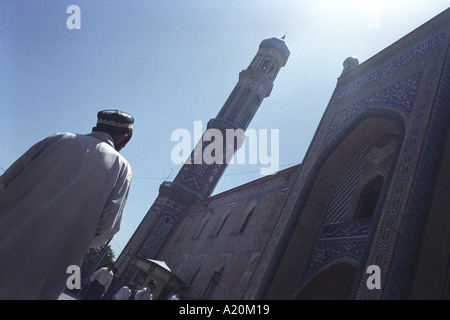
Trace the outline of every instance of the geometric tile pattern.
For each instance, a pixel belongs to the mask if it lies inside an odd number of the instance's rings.
[[[446,113],[433,105],[446,56],[450,56],[447,51],[450,31],[450,9],[446,11],[361,65],[342,76],[322,119],[319,127],[304,160],[303,165],[261,259],[245,297],[247,299],[263,298],[277,270],[277,267],[301,213],[294,210],[298,202],[304,201],[308,191],[309,175],[317,167],[321,155],[336,141],[335,137],[352,128],[348,126],[363,113],[370,116],[372,111],[389,118],[401,125],[403,140],[395,160],[395,169],[381,215],[378,221],[373,221],[372,229],[367,239],[369,247],[363,258],[361,267],[356,278],[358,285],[353,294],[354,299],[374,299],[398,297],[405,297],[411,277],[411,270],[406,267],[413,264],[417,250],[423,211],[429,197],[430,186],[435,176],[436,157],[424,153],[436,153],[442,143],[442,132],[436,133],[428,125],[440,122],[448,126],[448,95],[445,106]],[[315,247],[318,254],[313,257],[317,261],[322,261],[336,252],[346,252],[351,256],[359,253],[361,243],[346,247],[337,243],[333,246],[317,242]],[[366,278],[365,269],[370,264],[380,265],[382,290],[368,290],[365,285]],[[449,64],[447,60],[447,78]]]
[[[399,158],[399,165],[395,179],[392,196],[386,204],[385,214],[381,219],[377,232],[377,236],[374,240],[368,264],[378,264],[384,271],[382,282],[385,288],[382,292],[360,288],[360,294],[363,299],[374,298],[406,298],[412,278],[412,270],[417,252],[421,228],[425,218],[426,206],[430,199],[430,191],[436,175],[429,172],[438,168],[431,163],[426,163],[426,159],[430,157],[430,153],[425,152],[423,137],[429,136],[430,132],[429,127],[425,125],[430,119],[433,101],[432,96],[441,72],[445,48],[440,50],[428,59],[427,75],[422,88],[420,100],[405,137],[403,151]],[[429,147],[434,144],[441,144],[442,138],[434,139],[428,139]],[[423,174],[422,171],[428,171],[429,176]],[[396,261],[391,268],[392,261]]]

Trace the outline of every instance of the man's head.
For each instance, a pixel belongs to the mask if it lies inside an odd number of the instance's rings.
[[[93,131],[99,131],[104,132],[110,134],[113,139],[114,145],[116,150],[119,151],[126,145],[131,138],[133,133],[133,128],[134,118],[128,113],[117,110],[103,110],[97,113],[97,118],[98,118],[96,127],[93,128]]]

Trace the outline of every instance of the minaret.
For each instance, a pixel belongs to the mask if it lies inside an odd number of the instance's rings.
[[[212,193],[227,166],[226,158],[230,160],[239,146],[232,140],[232,144],[221,143],[223,150],[214,150],[213,153],[222,151],[219,161],[210,162],[214,154],[208,154],[207,149],[212,142],[219,137],[226,137],[226,130],[230,129],[243,134],[256,113],[264,98],[268,97],[272,90],[274,81],[279,71],[286,63],[290,52],[283,38],[274,38],[267,39],[261,42],[258,52],[247,69],[240,72],[238,82],[216,117],[210,120],[201,140],[192,152],[190,157],[180,170],[173,182],[164,182],[160,187],[159,195],[117,260],[116,265],[121,275],[130,262],[132,257],[137,256],[153,259],[156,255],[175,224],[194,201],[201,201],[207,199]],[[236,139],[242,142],[244,137],[240,136]],[[216,133],[212,138],[211,132]]]
[[[171,186],[176,186],[200,200],[204,200],[210,196],[226,168],[229,159],[233,156],[239,145],[233,141],[219,141],[224,147],[222,153],[223,157],[213,164],[209,161],[195,162],[200,158],[206,158],[211,154],[205,150],[211,143],[211,137],[204,137],[209,133],[220,132],[219,137],[227,137],[226,129],[237,133],[245,131],[256,113],[264,98],[268,97],[272,90],[274,81],[279,71],[287,62],[290,52],[283,39],[271,38],[261,42],[259,50],[247,69],[240,72],[238,82],[223,106],[215,118],[211,119],[208,123],[206,132],[192,153],[188,163],[183,166]],[[237,141],[243,142],[245,136],[237,137]]]

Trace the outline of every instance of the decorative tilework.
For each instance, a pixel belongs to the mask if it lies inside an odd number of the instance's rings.
[[[447,32],[443,31],[415,47],[397,58],[390,61],[385,65],[354,83],[338,91],[333,98],[332,103],[336,103],[368,86],[375,82],[407,65],[420,58],[437,48],[445,44]]]
[[[426,220],[426,214],[430,202],[435,179],[438,172],[439,164],[443,149],[443,147],[450,120],[449,100],[450,96],[450,80],[449,76],[450,66],[450,49],[447,53],[446,70],[442,73],[448,75],[441,80],[440,90],[437,96],[430,119],[430,123],[423,144],[423,150],[420,156],[414,181],[405,211],[392,262],[389,275],[386,282],[382,298],[387,299],[404,299],[408,297],[410,287],[414,271],[413,267],[420,241],[421,232]],[[431,98],[432,90],[426,90],[423,100]],[[423,115],[421,111],[416,118],[416,125]],[[433,73],[432,71],[430,74],[430,84]],[[438,59],[433,60],[438,64]]]
[[[373,220],[361,220],[357,221],[347,222],[322,226],[321,230],[316,239],[315,244],[311,251],[299,283],[298,288],[302,285],[315,274],[328,265],[337,260],[344,258],[348,258],[357,262],[360,262],[363,254],[367,248],[367,241]]]
[[[343,223],[334,224],[328,225],[324,225],[318,239],[319,240],[347,238],[366,237],[368,236],[372,222],[372,220],[359,220]]]
[[[331,138],[335,136],[340,129],[346,125],[349,121],[353,119],[362,111],[371,106],[391,106],[399,108],[410,116],[412,107],[414,104],[418,87],[421,81],[422,72],[418,72],[393,84],[387,88],[379,91],[373,95],[347,107],[344,109],[336,113],[330,126],[329,127],[322,145],[325,145]]]
[[[433,88],[438,81],[444,50],[440,50],[430,58],[421,96],[417,104],[410,128],[406,134],[402,153],[399,157],[399,165],[392,189],[392,194],[386,205],[385,212],[390,213],[381,218],[376,237],[373,242],[368,264],[378,264],[383,271],[382,286],[385,286],[388,273],[391,280],[390,285],[385,287],[387,291],[383,294],[387,296],[405,297],[408,284],[405,275],[401,269],[390,269],[390,264],[399,234],[406,232],[405,228],[414,228],[417,227],[406,223],[407,216],[404,209],[408,204],[408,199],[412,200],[411,186],[415,182],[420,184],[424,182],[416,171],[418,159],[420,155],[422,142],[426,131],[425,125],[429,116],[432,100]],[[403,261],[404,270],[408,270],[407,265],[411,260],[406,259],[407,253],[417,246],[418,238],[410,238],[408,248],[404,247],[395,258]],[[361,285],[359,293],[361,299],[372,299],[381,298],[383,293],[377,290],[367,290]],[[397,283],[395,291],[393,283]]]
[[[300,286],[306,282],[311,276],[326,266],[337,260],[344,258],[349,258],[352,260],[359,261],[368,241],[346,240],[344,241],[317,241],[313,250],[315,252],[308,261],[301,280],[300,281]]]
[[[154,258],[159,249],[162,245],[167,236],[175,224],[179,217],[178,214],[171,213],[165,208],[165,212],[159,216],[159,217],[141,248],[138,255],[150,258]]]
[[[402,221],[406,203],[411,187],[411,180],[414,176],[425,130],[433,94],[438,78],[439,70],[448,40],[450,10],[446,12],[409,35],[369,61],[361,65],[345,75],[338,83],[336,90],[313,140],[297,179],[264,252],[261,261],[245,296],[246,299],[259,299],[264,297],[278,268],[288,242],[301,213],[302,203],[305,202],[312,183],[310,176],[320,163],[320,157],[337,136],[362,113],[370,107],[386,110],[386,114],[393,118],[394,122],[404,121],[405,130],[403,144],[397,159],[397,166],[381,218],[371,231],[368,240],[373,242],[362,263],[359,273],[359,287],[354,293],[355,298],[370,299],[381,298],[382,290],[367,290],[363,270],[366,265],[375,264],[379,265],[382,271],[382,287],[386,284],[386,290],[397,290],[404,293],[408,277],[402,277],[401,268],[393,269],[388,283],[386,280]],[[315,256],[316,261],[329,261],[336,252],[344,252],[344,245],[322,243],[316,242],[317,248],[324,254]],[[411,254],[399,252],[396,256],[400,266],[411,261]],[[415,234],[406,232],[400,239],[404,239],[405,246],[408,242],[408,234]],[[367,96],[359,101],[348,103],[363,94]],[[379,89],[375,94],[370,92],[384,84],[386,89]],[[409,223],[402,226],[414,230]],[[300,209],[294,210],[297,204]],[[357,77],[357,81],[350,82]]]
[[[148,231],[148,227],[152,225],[157,216],[158,212],[162,209],[158,206],[153,205],[150,209],[142,221],[140,225],[127,244],[126,248],[120,255],[115,264],[118,269],[118,272],[121,273],[129,262],[134,254],[139,248],[139,247],[144,241]]]

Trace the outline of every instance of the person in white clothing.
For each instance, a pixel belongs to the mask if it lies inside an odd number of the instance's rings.
[[[188,288],[184,286],[180,288],[177,293],[171,296],[170,296],[168,300],[183,300],[185,297],[185,295],[188,290]]]
[[[97,300],[101,298],[105,294],[109,287],[111,283],[114,276],[114,265],[115,264],[111,263],[106,267],[101,268],[94,272],[90,279],[89,286],[84,299],[87,300]]]
[[[151,280],[145,287],[140,290],[137,291],[135,295],[135,300],[153,300],[153,296],[156,289],[157,283],[155,280]]]
[[[128,286],[126,285],[121,288],[114,296],[114,300],[129,300],[134,289],[134,285],[133,284],[129,284]]]
[[[132,137],[134,120],[131,115],[117,110],[104,110],[97,113],[97,124],[90,134],[57,133],[37,143],[11,165],[0,177],[0,299],[57,299],[64,289],[69,276],[67,272],[69,266],[73,265],[80,266],[81,261],[90,247],[102,245],[111,238],[119,230],[123,210],[129,191],[132,174],[130,165],[119,152]]]

